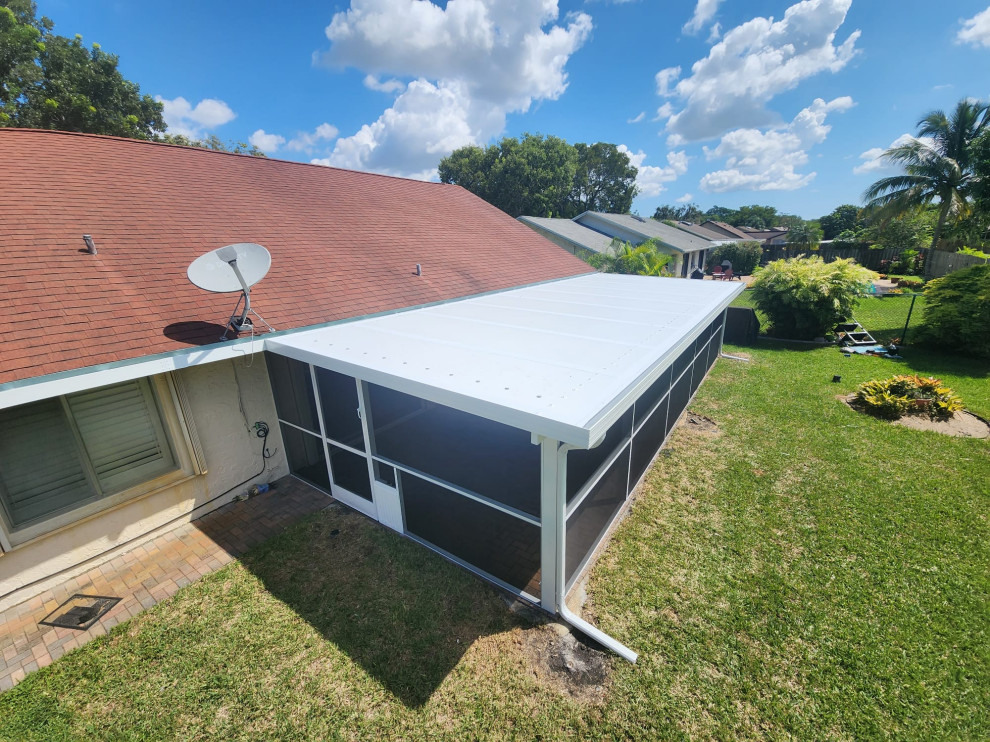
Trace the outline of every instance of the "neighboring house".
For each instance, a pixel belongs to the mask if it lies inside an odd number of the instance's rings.
[[[637,245],[649,239],[656,240],[661,251],[673,256],[668,270],[675,276],[687,277],[696,268],[704,268],[707,251],[713,246],[711,241],[686,232],[653,219],[626,214],[611,214],[587,211],[574,218],[575,222],[609,237]]]
[[[606,251],[612,245],[612,238],[601,233],[588,228],[570,219],[520,216],[518,220],[549,240],[582,259],[586,259],[594,254]]]
[[[568,612],[564,599],[627,504],[628,498],[719,353],[725,308],[743,287],[735,284],[599,274],[536,233],[460,187],[140,141],[45,131],[0,129],[0,157],[9,176],[0,183],[0,311],[6,330],[0,377],[0,611],[153,536],[222,505],[249,487],[290,473],[517,595],[561,616],[612,647],[615,643]],[[270,273],[252,289],[252,305],[276,331],[219,341],[238,295],[209,294],[188,282],[185,269],[198,255],[236,241],[260,243],[273,255]],[[91,235],[97,253],[88,252],[82,235]]]
[[[722,234],[693,223],[684,221],[677,221],[673,224],[679,229],[716,244],[724,244],[739,241],[734,238],[730,238]]]
[[[780,246],[787,243],[788,231],[788,227],[780,227],[768,229],[747,228],[743,228],[749,236],[749,240],[759,240],[764,247],[774,246]]]
[[[710,231],[723,236],[723,238],[735,241],[750,241],[753,239],[745,230],[733,226],[721,221],[708,220],[710,221],[703,222],[700,226]]]

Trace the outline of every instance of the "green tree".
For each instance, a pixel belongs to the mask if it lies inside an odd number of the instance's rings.
[[[571,145],[558,137],[526,134],[520,139],[508,137],[483,149],[476,146],[462,147],[441,160],[438,169],[441,182],[458,184],[513,216],[525,215],[570,218],[588,210],[627,213],[635,193],[636,168],[631,165],[627,156],[614,145],[604,143]]]
[[[969,214],[971,210],[970,195],[975,184],[973,143],[984,131],[990,121],[990,107],[987,103],[964,99],[958,103],[950,118],[943,111],[933,111],[918,121],[918,137],[907,143],[887,150],[883,155],[884,160],[903,167],[904,174],[879,179],[864,192],[868,212],[873,220],[885,221],[893,217],[917,211],[930,204],[938,204],[938,217],[932,232],[930,247],[936,249],[943,230],[950,219],[954,221]]]
[[[806,222],[794,227],[790,228],[787,234],[787,248],[795,248],[799,251],[810,251],[817,250],[822,239],[823,230],[813,222]]]
[[[737,219],[738,213],[736,210],[716,205],[707,210],[704,215],[707,220],[719,221],[731,224]]]
[[[778,216],[776,208],[769,206],[750,205],[741,207],[737,211],[733,218],[729,223],[735,226],[746,226],[758,229],[769,229],[778,225]]]
[[[117,68],[119,58],[105,52],[95,43],[88,50],[78,35],[71,39],[54,34],[51,19],[36,19],[36,5],[28,0],[0,0],[0,86],[0,125],[84,132],[150,140],[165,129],[162,104],[141,93],[138,85],[123,78]]]
[[[497,144],[482,148],[474,146],[460,148],[441,160],[438,167],[441,182],[460,185],[513,216],[525,215],[558,217],[567,215],[569,198],[572,192],[577,165],[575,151],[568,143],[557,137],[525,134],[521,140],[505,137]]]
[[[35,84],[40,77],[40,71],[35,62],[44,47],[41,38],[41,31],[38,24],[34,22],[34,4],[26,0],[0,0],[0,126],[9,121],[11,111],[15,110],[15,103],[21,98],[24,88]],[[41,23],[50,22],[43,18]]]
[[[662,205],[657,207],[652,218],[658,221],[684,221],[700,223],[708,219],[705,213],[695,204],[692,203],[680,206]]]
[[[862,226],[860,215],[860,208],[851,204],[845,204],[837,207],[828,215],[823,216],[818,220],[823,233],[823,239],[830,240],[834,239],[841,233],[848,231],[857,232]]]
[[[580,143],[573,145],[576,156],[576,164],[573,187],[569,201],[567,216],[572,217],[589,210],[611,213],[628,213],[637,192],[635,182],[638,171],[631,163],[627,154],[613,144],[599,142],[592,145]]]
[[[266,158],[266,154],[256,146],[243,142],[225,142],[215,135],[209,135],[204,140],[192,139],[183,135],[173,134],[166,134],[158,139],[165,143],[213,150],[238,154],[246,154],[257,157]]]
[[[860,238],[874,243],[877,248],[892,248],[912,250],[917,250],[929,246],[937,217],[937,213],[931,209],[922,209],[872,224],[860,232]]]

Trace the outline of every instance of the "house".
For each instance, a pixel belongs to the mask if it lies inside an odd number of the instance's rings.
[[[736,241],[750,241],[753,239],[747,232],[740,228],[735,227],[725,222],[712,220],[708,220],[699,225],[705,229],[720,235],[725,239]]]
[[[672,258],[669,269],[674,276],[687,277],[695,268],[704,267],[707,252],[712,246],[711,242],[658,221],[628,214],[610,214],[588,211],[574,218],[575,222],[609,237],[636,245],[650,239],[655,240],[661,251],[671,254]]]
[[[679,229],[716,244],[724,244],[737,241],[722,234],[693,223],[687,221],[679,220],[671,224]]]
[[[557,218],[545,218],[525,216],[519,216],[518,220],[549,240],[580,258],[585,259],[596,253],[604,252],[609,249],[613,241],[612,237],[590,229],[571,219]]]
[[[742,229],[749,235],[749,239],[760,241],[764,247],[777,246],[781,246],[787,243],[788,231],[788,227],[775,227],[768,229],[759,229],[744,227]]]
[[[0,234],[6,258],[0,268],[0,308],[6,340],[0,376],[0,610],[158,533],[231,501],[252,484],[291,474],[520,597],[555,613],[630,658],[632,653],[569,612],[564,600],[625,508],[631,493],[720,352],[725,309],[741,285],[597,274],[575,257],[460,187],[134,140],[47,131],[0,129],[0,157],[11,175],[0,182]],[[252,306],[274,330],[220,339],[237,295],[208,293],[189,283],[185,270],[196,257],[226,244],[261,243],[271,252],[271,270],[251,291]]]

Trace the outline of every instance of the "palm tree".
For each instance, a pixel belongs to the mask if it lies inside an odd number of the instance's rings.
[[[938,220],[933,230],[931,248],[935,249],[942,231],[949,217],[960,218],[970,213],[970,193],[975,182],[971,144],[990,124],[990,103],[965,99],[958,103],[950,119],[940,110],[933,111],[918,121],[918,136],[907,143],[887,150],[882,156],[886,161],[904,166],[904,174],[880,179],[865,191],[866,211],[875,219],[886,220],[921,208],[938,201]]]

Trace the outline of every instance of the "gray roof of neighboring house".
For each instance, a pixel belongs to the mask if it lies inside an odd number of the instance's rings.
[[[707,240],[724,242],[733,239],[721,233],[706,228],[692,222],[676,221],[676,227],[681,230],[702,238]]]
[[[732,226],[724,222],[711,220],[703,223],[702,227],[709,228],[705,225],[715,225],[711,228],[715,231],[719,231],[733,238],[744,240],[753,240],[754,238],[741,229]]]
[[[640,235],[644,239],[655,239],[664,245],[683,253],[703,250],[712,246],[711,241],[670,226],[650,218],[646,219],[627,214],[613,214],[588,211],[574,218],[578,223],[592,222],[599,231],[607,230],[611,226]]]
[[[560,218],[546,218],[526,216],[519,216],[518,220],[538,232],[545,231],[553,234],[579,247],[595,252],[603,252],[611,245],[612,238],[586,227],[570,219]]]

